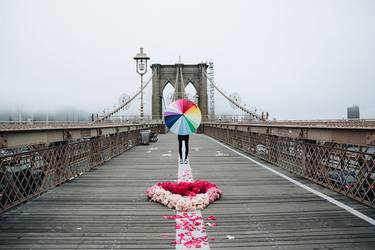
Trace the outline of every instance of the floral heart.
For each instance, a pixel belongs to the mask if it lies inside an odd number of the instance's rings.
[[[175,209],[179,211],[189,211],[199,209],[203,209],[216,200],[220,198],[223,192],[213,183],[206,181],[200,180],[193,182],[166,182],[158,183],[150,187],[146,191],[146,195],[151,201],[155,201],[160,203],[170,208]]]

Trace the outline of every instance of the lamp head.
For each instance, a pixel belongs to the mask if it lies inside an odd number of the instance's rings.
[[[136,54],[137,55],[133,58],[137,61],[138,60],[147,60],[151,59],[147,56],[147,54],[143,52],[143,48],[140,48],[140,52]]]
[[[143,48],[140,48],[140,52],[135,55],[134,60],[136,60],[136,70],[138,74],[142,75],[146,73],[147,71],[147,60],[151,59],[147,56],[147,54],[143,52]]]

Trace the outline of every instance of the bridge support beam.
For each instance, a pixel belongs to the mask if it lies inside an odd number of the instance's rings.
[[[120,133],[132,131],[138,131],[142,129],[149,129],[154,130],[159,133],[164,133],[164,124],[157,122],[151,122],[153,123],[135,124],[93,124],[79,125],[81,124],[66,126],[68,125],[60,125],[45,127],[32,127],[32,125],[25,125],[25,128],[14,128],[4,129],[0,128],[0,149],[5,148],[16,148],[24,146],[45,145],[49,145],[55,143],[78,141],[83,141],[98,137],[111,136]]]

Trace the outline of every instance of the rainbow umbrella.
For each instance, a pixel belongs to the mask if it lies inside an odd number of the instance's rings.
[[[198,106],[194,103],[189,100],[185,99],[178,99],[167,106],[167,107],[164,113],[164,118],[166,126],[174,133],[180,135],[186,135],[194,133],[199,126],[201,122],[201,112]]]

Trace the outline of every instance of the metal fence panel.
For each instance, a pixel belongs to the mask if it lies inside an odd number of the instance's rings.
[[[0,157],[0,213],[14,206],[32,198],[67,181],[75,178],[131,148],[139,143],[139,135],[140,129],[119,133],[108,136],[96,137],[89,139],[67,143],[43,149],[34,149],[26,152],[13,154]],[[151,130],[158,130],[157,126]]]
[[[245,152],[256,156],[291,172],[358,201],[371,207],[375,207],[375,156],[374,147],[357,145],[352,145],[329,142],[320,142],[256,133],[236,130],[236,127],[229,127],[211,126],[208,122],[204,126],[204,133],[210,136]]]

